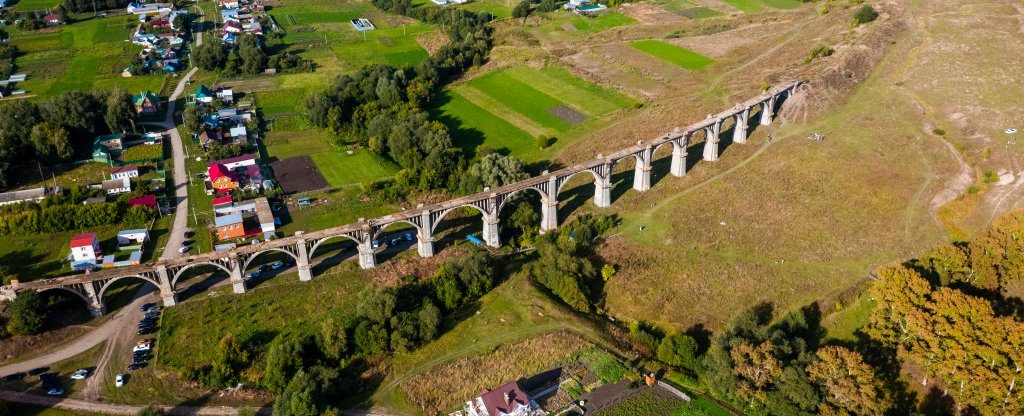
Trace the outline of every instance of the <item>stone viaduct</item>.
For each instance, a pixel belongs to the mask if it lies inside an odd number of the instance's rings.
[[[428,206],[420,205],[413,209],[374,219],[361,219],[355,223],[309,232],[297,232],[292,236],[236,248],[229,251],[218,251],[141,265],[26,283],[15,283],[2,289],[12,298],[18,291],[62,289],[73,292],[85,300],[94,316],[101,316],[106,312],[102,294],[116,281],[128,278],[141,279],[159,288],[164,305],[171,306],[177,302],[177,289],[179,281],[188,269],[200,266],[216,268],[228,274],[235,293],[244,293],[246,289],[245,271],[259,255],[274,252],[282,253],[295,260],[300,281],[312,280],[311,259],[324,242],[333,239],[349,239],[357,244],[359,265],[364,269],[376,267],[376,253],[372,243],[388,226],[401,223],[416,229],[418,253],[424,258],[434,255],[433,236],[439,223],[452,211],[464,207],[472,207],[483,215],[483,242],[492,247],[499,247],[499,211],[517,192],[537,192],[541,199],[541,231],[553,230],[558,226],[557,209],[561,190],[572,177],[580,174],[593,176],[595,188],[594,202],[597,207],[607,207],[611,204],[612,170],[622,160],[635,159],[633,189],[643,192],[651,188],[651,165],[656,151],[663,146],[672,146],[670,174],[679,178],[687,173],[687,150],[696,134],[704,132],[703,161],[716,161],[720,152],[720,135],[726,122],[733,121],[732,142],[746,143],[752,111],[759,110],[759,124],[769,125],[773,120],[778,102],[792,94],[802,82],[790,80],[728,110],[708,116],[705,120],[647,142],[641,141],[635,145],[608,155],[600,155],[588,162],[541,175],[502,187]]]

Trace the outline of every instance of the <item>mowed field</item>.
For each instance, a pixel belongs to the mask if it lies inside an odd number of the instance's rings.
[[[749,13],[762,11],[766,9],[789,9],[796,8],[804,4],[797,0],[722,0],[722,2],[727,4],[742,12]]]
[[[689,70],[699,70],[709,65],[714,62],[712,59],[687,49],[660,41],[656,40],[642,40],[631,42],[629,46],[660,59],[674,64]]]
[[[585,131],[591,125],[601,123],[600,117],[624,108],[634,106],[636,102],[628,97],[577,78],[561,67],[549,66],[539,70],[522,66],[493,71],[451,88],[438,100],[441,105],[434,110],[434,115],[449,125],[455,141],[469,153],[479,145],[485,144],[495,149],[506,151],[528,162],[549,158],[553,149],[540,150],[535,139],[541,136],[555,137],[554,150],[579,136],[577,131]]]
[[[9,28],[12,43],[23,53],[16,58],[17,72],[28,74],[27,81],[16,85],[30,95],[47,97],[73,90],[82,90],[122,88],[132,93],[148,90],[160,93],[166,76],[162,74],[129,78],[121,78],[120,73],[142,48],[126,41],[137,22],[134,16],[119,16],[104,18],[97,18],[90,15],[75,15],[69,24],[43,31],[25,31]]]
[[[416,65],[427,57],[428,53],[419,43],[418,39],[435,31],[434,26],[403,17],[385,14],[366,1],[328,0],[323,1],[295,0],[273,8],[269,13],[286,32],[282,39],[269,41],[268,46],[276,50],[287,50],[300,56],[314,61],[316,65],[316,74],[294,74],[281,77],[282,87],[288,88],[301,86],[307,89],[322,88],[334,75],[353,71],[367,64]],[[368,18],[376,26],[375,30],[358,33],[350,23],[353,18]]]

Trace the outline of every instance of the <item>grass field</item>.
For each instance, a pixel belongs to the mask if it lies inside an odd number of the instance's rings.
[[[555,41],[578,40],[605,30],[616,27],[634,24],[635,20],[623,14],[612,11],[604,13],[594,17],[587,17],[564,11],[558,11],[545,15],[550,20],[531,30],[541,39],[549,41]]]
[[[24,53],[15,60],[20,72],[26,73],[29,79],[17,85],[29,94],[44,98],[73,90],[111,89],[116,87],[123,88],[133,93],[147,89],[159,92],[165,76],[160,74],[123,79],[120,75],[121,71],[142,48],[126,42],[137,21],[134,16],[117,16],[99,19],[90,14],[74,15],[71,23],[59,27],[56,32],[27,32],[11,28],[11,41]],[[20,10],[25,9],[27,3],[21,2],[15,6]]]
[[[630,46],[655,57],[674,64],[689,70],[699,70],[709,65],[714,62],[712,59],[681,47],[656,40],[642,40],[630,42]]]
[[[398,166],[391,162],[364,149],[359,149],[350,155],[345,152],[337,151],[318,153],[311,155],[317,167],[331,186],[340,186],[360,183],[364,181],[384,179],[393,175],[398,171]]]
[[[753,13],[762,11],[764,8],[763,4],[758,0],[721,0],[725,3],[745,13]]]
[[[636,105],[636,101],[573,76],[562,67],[550,66],[540,70],[519,66],[491,72],[448,90],[438,101],[440,105],[433,110],[434,116],[448,124],[457,143],[469,153],[482,143],[497,149],[503,149],[528,162],[550,158],[551,153],[578,136],[577,130],[586,130],[589,125],[600,125],[600,117],[620,109]],[[591,118],[574,127],[547,110],[566,105]],[[541,135],[558,138],[554,148],[542,150],[537,147],[535,138]]]

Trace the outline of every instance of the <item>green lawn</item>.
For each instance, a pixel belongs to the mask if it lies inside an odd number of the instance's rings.
[[[11,1],[7,2],[13,4],[13,9],[19,11],[47,10],[55,8],[60,2],[59,0],[18,0],[17,2]]]
[[[542,126],[560,131],[567,130],[571,125],[547,111],[547,110],[564,104],[560,101],[526,83],[519,80],[502,71],[494,71],[474,79],[467,84],[480,91],[516,112],[525,116]]]
[[[761,2],[757,0],[721,0],[725,3],[730,5],[739,10],[743,12],[748,13],[758,12],[763,10],[763,6]]]
[[[656,40],[642,40],[630,42],[630,46],[636,49],[663,60],[674,64],[689,70],[699,70],[713,63],[712,59],[681,47]]]
[[[759,0],[764,4],[770,7],[780,9],[790,9],[799,7],[805,3],[798,0]]]
[[[304,108],[305,92],[300,89],[281,89],[277,90],[259,92],[255,94],[257,98],[257,105],[265,115],[270,116],[282,113],[290,113],[303,112]]]
[[[393,213],[399,208],[385,205],[379,201],[369,200],[363,200],[361,190],[356,186],[342,187],[335,191],[319,193],[307,196],[313,198],[314,202],[325,201],[329,202],[301,209],[290,208],[287,214],[288,220],[277,230],[287,235],[292,235],[296,231],[312,231],[355,222],[360,218],[372,218]]]
[[[692,19],[704,19],[716,17],[724,15],[721,11],[712,8],[701,6],[680,10],[678,13]]]
[[[614,12],[607,12],[595,17],[588,17],[562,11],[545,14],[549,20],[532,31],[542,38],[551,41],[561,41],[581,39],[610,28],[634,24],[635,20],[620,13]]]
[[[318,168],[331,186],[340,186],[359,183],[368,180],[377,180],[392,176],[399,169],[393,163],[364,149],[359,149],[350,155],[342,151],[337,151],[318,153],[311,155]]]
[[[539,70],[523,66],[519,66],[490,72],[447,91],[435,102],[439,105],[432,110],[432,116],[447,124],[457,144],[471,155],[477,146],[484,144],[499,150],[503,149],[527,162],[550,159],[556,150],[603,122],[599,118],[620,109],[636,106],[635,100],[578,78],[560,66],[549,66]],[[567,105],[590,118],[575,127],[550,113],[547,109]],[[537,147],[536,138],[542,134],[557,138],[554,147],[542,150]]]
[[[434,29],[430,25],[420,23],[390,28],[382,28],[364,33],[366,39],[359,37],[347,42],[333,43],[331,49],[352,68],[357,68],[369,63],[385,63],[393,65],[415,65],[428,57],[427,52],[416,42],[416,34]]]

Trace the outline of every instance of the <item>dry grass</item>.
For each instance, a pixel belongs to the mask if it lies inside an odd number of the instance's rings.
[[[513,380],[529,376],[553,367],[589,345],[585,340],[573,334],[559,332],[544,335],[513,344],[502,346],[488,354],[458,360],[416,376],[401,384],[401,391],[408,399],[429,414],[434,414],[454,408],[480,394],[483,389],[496,387]]]

